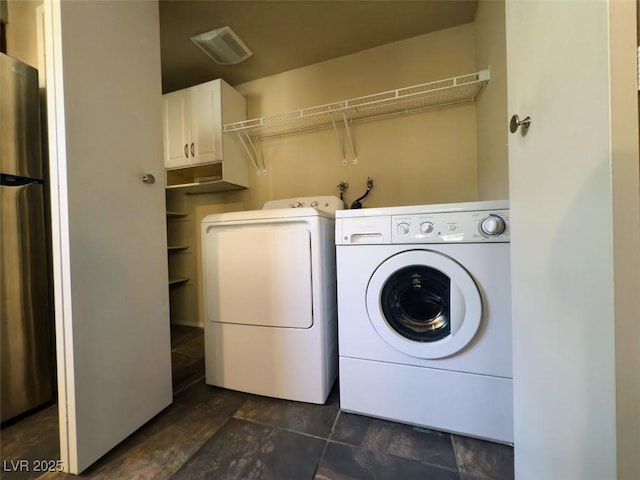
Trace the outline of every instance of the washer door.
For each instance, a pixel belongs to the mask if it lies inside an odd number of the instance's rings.
[[[427,250],[411,250],[396,254],[383,262],[374,272],[367,287],[366,298],[368,316],[377,333],[391,346],[404,354],[423,359],[435,359],[449,356],[457,352],[470,343],[480,327],[482,316],[482,303],[478,288],[468,271],[453,259],[443,254]]]

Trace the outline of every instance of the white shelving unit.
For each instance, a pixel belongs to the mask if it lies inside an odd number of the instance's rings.
[[[184,268],[180,268],[178,274],[175,273],[171,267],[171,261],[169,261],[169,286],[174,286],[186,283],[190,281],[190,277],[184,275]],[[188,214],[187,212],[166,211],[167,223],[167,228],[170,229],[174,226],[176,226],[175,222],[189,222]],[[190,245],[176,242],[175,244],[171,243],[167,246],[169,256],[182,253],[189,253]],[[168,238],[170,242],[175,240],[184,241],[184,238],[176,238],[176,235],[170,235],[168,230]]]
[[[266,174],[264,163],[260,161],[254,142],[259,139],[334,127],[339,142],[338,126],[345,126],[345,140],[348,144],[355,164],[357,159],[349,128],[349,124],[396,115],[421,112],[426,110],[475,101],[479,93],[490,77],[489,68],[478,72],[347,100],[303,109],[291,112],[241,121],[224,125],[224,133],[235,133],[241,141],[246,152],[259,174]],[[341,150],[346,151],[344,143]]]

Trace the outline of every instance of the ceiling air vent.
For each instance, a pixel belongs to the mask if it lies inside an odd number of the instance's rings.
[[[230,27],[226,26],[191,37],[192,41],[218,64],[225,65],[232,65],[238,63],[253,55],[251,51]]]

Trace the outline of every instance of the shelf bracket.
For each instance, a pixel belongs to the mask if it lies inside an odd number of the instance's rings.
[[[345,152],[344,143],[340,138],[340,137],[336,123],[335,119],[332,113],[329,113],[332,123],[335,135],[336,135],[336,140],[340,148],[342,157],[342,166],[346,166],[347,164],[346,154]]]
[[[237,131],[237,136],[252,164],[256,170],[258,176],[267,174],[266,167],[263,161],[259,161],[260,159],[253,142],[249,134],[245,131]]]
[[[345,166],[347,165],[346,151],[345,144],[348,141],[350,148],[354,165],[356,165],[358,161],[355,151],[355,147],[351,135],[347,117],[344,111],[342,111],[342,123],[344,123],[345,133],[345,138],[341,139],[338,131],[338,127],[335,119],[333,113],[329,113],[334,131],[336,136],[337,141],[341,150],[342,160],[342,165]]]
[[[352,161],[354,165],[357,165],[358,161],[357,154],[356,156],[355,146],[351,135],[347,117],[345,112],[343,111],[342,113],[343,117],[346,135],[347,138],[351,149],[352,157]]]

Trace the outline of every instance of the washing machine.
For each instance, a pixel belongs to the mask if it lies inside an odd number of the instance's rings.
[[[205,378],[207,384],[260,395],[318,404],[325,402],[337,375],[337,319],[335,251],[335,212],[344,205],[338,197],[323,196],[268,201],[262,210],[246,211],[209,215],[202,220],[203,289],[205,324]]]
[[[513,442],[511,309],[510,300],[510,231],[508,201],[490,201],[452,204],[345,210],[336,214],[336,248],[337,254],[340,400],[342,410],[509,444]]]

